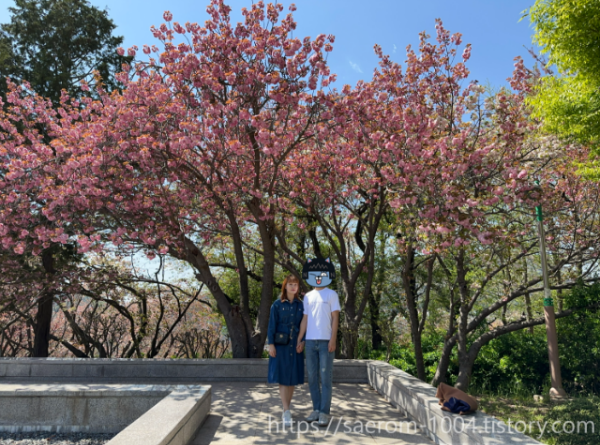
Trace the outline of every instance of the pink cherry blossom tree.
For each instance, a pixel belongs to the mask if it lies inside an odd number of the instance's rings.
[[[321,112],[331,99],[317,87],[319,80],[333,80],[325,61],[324,53],[330,50],[333,38],[322,35],[313,40],[291,37],[296,25],[291,14],[281,19],[282,6],[259,2],[244,12],[245,22],[233,26],[230,21],[230,8],[221,1],[213,0],[207,8],[210,18],[204,25],[171,23],[171,13],[165,13],[166,23],[152,31],[164,48],[143,47],[150,60],[128,68],[117,78],[124,85],[124,92],[100,93],[100,101],[85,99],[76,104],[65,105],[54,148],[63,159],[56,174],[67,181],[55,185],[49,211],[54,216],[67,210],[82,228],[76,235],[80,253],[106,242],[119,246],[138,244],[149,252],[168,253],[192,266],[199,281],[210,290],[225,318],[231,339],[234,357],[260,357],[262,353],[273,295],[275,226],[274,217],[279,211],[292,205],[287,198],[276,193],[279,184],[294,167],[288,163],[290,154],[301,150],[314,136]],[[239,273],[239,299],[231,299],[220,286],[209,256],[209,246],[217,239],[225,241],[234,254],[234,265]],[[251,315],[246,241],[253,236],[259,237],[263,268],[259,274],[262,286],[261,297],[255,320]],[[186,43],[175,43],[179,35]],[[134,55],[137,48],[130,48],[129,54]]]
[[[72,261],[74,254],[72,246],[68,241],[73,229],[71,216],[64,212],[51,212],[56,203],[50,204],[56,197],[53,192],[57,186],[64,183],[64,179],[54,174],[61,160],[56,155],[52,140],[61,117],[50,102],[33,93],[27,82],[18,87],[8,80],[9,91],[6,97],[7,104],[0,103],[0,251],[0,271],[4,277],[11,277],[16,282],[29,284],[17,294],[23,298],[36,300],[35,319],[32,324],[34,332],[32,355],[47,357],[54,297],[61,289],[64,277],[70,274],[74,266]]]

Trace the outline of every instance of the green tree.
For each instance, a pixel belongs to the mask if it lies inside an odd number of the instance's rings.
[[[121,70],[121,64],[132,59],[117,55],[116,49],[123,41],[123,37],[111,35],[116,26],[108,16],[107,11],[98,9],[85,0],[15,0],[16,6],[9,8],[11,15],[11,22],[0,25],[0,76],[3,80],[0,84],[0,91],[4,91],[6,86],[4,79],[7,75],[17,81],[27,80],[35,92],[58,103],[62,89],[66,90],[72,98],[81,95],[80,82],[85,79],[91,86],[101,79],[105,89],[111,90],[117,87],[113,74]],[[94,71],[98,72],[99,77],[94,75]]]
[[[555,66],[559,74],[550,73],[542,78],[531,100],[538,117],[542,119],[546,131],[590,145],[594,155],[600,154],[600,69],[600,2],[596,0],[538,0],[527,12],[535,30],[534,40],[541,48],[541,53],[548,56],[548,66]],[[600,178],[600,163],[596,157],[582,166],[582,172],[591,177]]]

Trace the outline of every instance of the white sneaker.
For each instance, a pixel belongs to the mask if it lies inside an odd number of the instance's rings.
[[[312,411],[310,415],[306,418],[306,421],[311,422],[317,421],[319,418],[319,411],[317,410],[313,411]]]
[[[293,422],[292,420],[291,411],[289,410],[285,410],[282,416],[283,424],[284,427],[291,427]]]
[[[319,413],[318,421],[318,425],[321,426],[326,426],[329,424],[330,420],[330,418],[328,414],[324,413],[320,412],[322,413]]]

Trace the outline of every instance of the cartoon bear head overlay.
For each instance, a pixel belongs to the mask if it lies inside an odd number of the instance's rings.
[[[302,276],[304,280],[306,280],[309,285],[313,287],[325,287],[329,285],[335,277],[335,270],[330,258],[323,259],[321,258],[315,258],[313,259],[308,259],[304,265]]]

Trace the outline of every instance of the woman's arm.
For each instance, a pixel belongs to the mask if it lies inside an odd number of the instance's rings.
[[[270,311],[270,315],[268,328],[267,335],[267,341],[269,345],[274,345],[274,340],[278,319],[278,311],[276,307],[276,302],[274,302],[271,307]]]
[[[305,335],[307,327],[307,323],[308,315],[304,314],[302,319],[300,325],[296,348],[298,353],[301,353],[303,349],[304,345]]]

